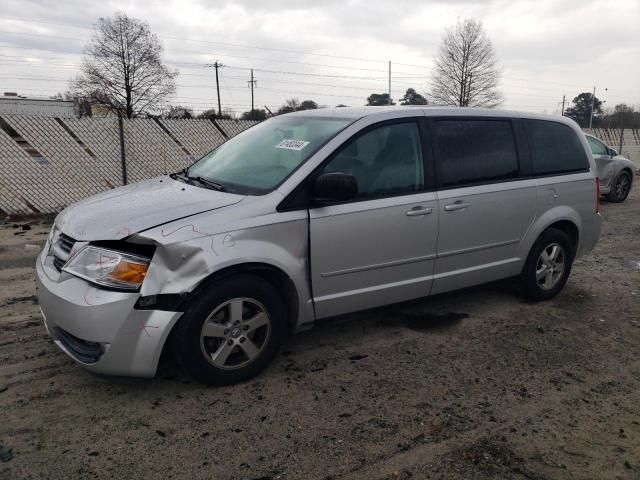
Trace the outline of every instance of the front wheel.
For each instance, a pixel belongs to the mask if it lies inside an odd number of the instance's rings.
[[[614,203],[619,203],[624,201],[628,196],[631,189],[632,180],[631,175],[627,172],[623,170],[616,178],[613,182],[610,193],[606,197],[607,200]]]
[[[536,242],[530,252],[521,275],[521,282],[528,298],[535,301],[549,300],[557,295],[565,285],[571,270],[574,254],[570,239],[563,231],[551,228],[545,231]]]
[[[253,275],[238,275],[221,280],[210,288],[202,291],[191,300],[173,335],[172,346],[178,363],[194,377],[204,383],[220,385],[233,384],[253,377],[266,368],[276,355],[286,331],[286,310],[280,295],[274,287],[261,278]]]

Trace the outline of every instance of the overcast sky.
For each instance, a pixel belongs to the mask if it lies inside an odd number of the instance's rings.
[[[217,59],[228,67],[221,70],[221,92],[223,107],[232,108],[238,113],[250,109],[249,68],[254,68],[258,83],[255,91],[256,107],[278,108],[286,98],[311,99],[326,105],[363,105],[371,92],[387,92],[387,61],[392,61],[392,97],[398,100],[409,86],[428,95],[431,66],[445,28],[464,18],[481,19],[494,45],[503,74],[501,89],[505,97],[504,108],[556,114],[564,93],[569,99],[596,86],[596,95],[609,107],[622,102],[640,105],[640,0],[367,0],[236,0],[230,1],[196,0],[155,1],[3,0],[0,4],[0,91],[16,91],[22,94],[46,96],[67,90],[81,60],[83,48],[98,17],[112,15],[117,9],[148,22],[165,46],[165,61],[179,72],[177,93],[172,102],[200,111],[215,106],[215,72],[204,65]]]

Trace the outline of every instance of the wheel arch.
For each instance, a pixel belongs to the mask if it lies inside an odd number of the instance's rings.
[[[550,229],[556,229],[561,231],[567,235],[570,238],[573,249],[572,255],[575,257],[578,251],[580,236],[578,228],[576,224],[572,221],[565,219],[553,223],[548,226],[542,231],[538,237],[543,234]]]
[[[228,266],[214,272],[201,280],[180,302],[179,308],[182,312],[189,300],[203,291],[215,287],[216,283],[235,275],[244,274],[253,274],[265,280],[275,286],[283,301],[287,312],[287,326],[288,333],[293,333],[297,328],[297,323],[300,305],[299,295],[294,282],[283,270],[271,264],[260,262],[247,262]],[[161,357],[166,357],[172,344],[171,338],[182,319],[181,317],[173,326],[163,345]]]
[[[299,296],[294,282],[288,274],[278,267],[268,263],[260,262],[247,262],[228,266],[214,272],[202,279],[188,295],[182,301],[181,306],[185,305],[189,300],[204,290],[215,287],[215,283],[223,280],[228,277],[240,274],[253,274],[263,279],[276,287],[286,307],[288,316],[287,323],[289,330],[295,330],[299,309]]]
[[[620,173],[624,172],[629,174],[631,178],[632,184],[633,184],[635,177],[634,171],[633,171],[632,167],[627,165],[620,170]]]
[[[522,259],[522,268],[526,261],[533,246],[543,233],[549,229],[555,228],[562,231],[570,237],[572,244],[574,258],[579,255],[581,238],[580,232],[581,226],[580,217],[576,211],[566,206],[562,206],[553,209],[546,212],[534,222],[521,245],[520,255]]]

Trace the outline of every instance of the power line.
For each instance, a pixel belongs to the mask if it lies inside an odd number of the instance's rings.
[[[263,58],[237,55],[233,54],[213,54],[219,57],[224,55],[232,57],[256,60],[261,60],[282,63],[289,63],[332,68],[366,71],[386,73],[386,70],[379,70],[355,67],[350,67],[339,65],[318,64],[309,62],[303,62],[288,60],[283,60],[271,58]],[[26,35],[31,36],[65,39],[80,41],[84,41],[84,38],[46,34],[0,30],[0,34]],[[210,55],[210,52],[183,50],[185,49],[171,49],[167,48],[166,51],[171,52],[185,53],[206,55]],[[168,39],[173,37],[164,37]]]
[[[263,47],[254,45],[223,42],[171,36],[164,36],[170,39],[216,45],[222,45],[239,48],[245,48],[296,54],[310,55],[331,58],[379,63],[387,62],[385,60],[327,54],[280,48]],[[36,23],[63,26],[67,26],[78,29],[90,30],[90,27],[58,22],[53,22],[36,19],[21,17],[2,17],[6,20],[11,20],[29,23]],[[517,77],[504,76],[501,78],[538,84],[541,83],[554,84],[579,89],[585,88],[566,83],[548,80],[543,82]],[[83,40],[77,37],[62,37],[58,35],[50,35],[24,32],[6,31],[0,31],[1,33],[36,36],[46,36],[56,38],[64,38],[76,40]],[[418,68],[430,69],[431,67],[424,65],[395,62],[394,64]],[[296,63],[307,64],[304,62],[297,62],[268,58],[264,58],[265,61],[289,63]],[[172,51],[208,55],[210,52],[191,52],[183,50],[174,50]],[[350,67],[316,64],[318,66],[324,66],[330,68],[348,68]],[[411,74],[411,76],[395,78],[408,78],[421,77],[421,74]],[[63,52],[71,54],[77,54],[80,52]],[[255,57],[244,57],[246,58],[259,59]],[[57,53],[57,50],[50,50]],[[350,69],[357,69],[355,66]]]
[[[245,48],[286,53],[309,55],[331,58],[369,62],[378,63],[386,63],[386,60],[382,60],[358,57],[345,56],[330,54],[326,54],[279,48],[266,47],[244,44],[240,44],[225,42],[220,42],[209,40],[194,39],[190,38],[169,36],[165,36],[164,38],[201,43],[217,45],[222,45],[241,48]],[[21,17],[6,17],[5,15],[4,20],[15,20],[33,23],[50,24],[60,26],[71,26],[74,28],[90,30],[90,27],[59,23]]]
[[[382,63],[384,60],[377,60],[284,49],[263,47],[223,42],[168,36],[164,38],[240,48],[252,48],[260,50],[310,55],[359,61]],[[327,74],[254,68],[255,71],[275,75],[296,76],[353,80],[376,83],[386,81],[385,77]],[[384,72],[383,70],[295,61],[289,60],[225,54],[230,57],[243,58],[274,63],[283,63],[361,71]],[[284,79],[277,79],[267,76],[263,76],[263,80],[271,80],[276,82],[304,85],[322,86],[358,90],[375,90],[374,86],[369,87],[308,82]],[[428,76],[426,72],[424,74],[404,72],[395,72],[393,76],[394,84],[415,86],[408,82],[401,79],[427,81]],[[57,55],[80,55],[81,53],[42,48],[13,45],[0,45],[5,48],[44,51],[52,52]],[[555,84],[580,89],[574,85],[552,81],[542,81],[508,76],[503,79],[537,84]],[[0,31],[7,34],[38,36],[63,39],[83,40],[77,37],[11,31]],[[76,25],[19,18],[15,17],[4,17],[5,19],[64,26],[81,29],[90,29]],[[554,92],[558,95],[558,89],[548,89],[502,82],[505,87],[511,86],[520,89]],[[56,64],[59,68],[72,70],[75,65],[71,63],[39,65],[25,60],[25,65],[47,68],[53,68]],[[167,64],[176,65],[203,67],[204,63],[190,62],[171,62]],[[210,55],[210,52],[192,51],[176,49],[167,51],[187,53],[198,55]],[[426,65],[408,64],[395,62],[393,64],[416,68],[430,69]],[[524,96],[542,98],[547,98],[540,95],[510,93],[508,96]],[[9,58],[22,58],[18,56],[2,55],[8,63],[21,63],[17,60],[9,60]],[[209,77],[208,75],[181,72],[182,76]],[[361,98],[356,96],[326,94],[322,96],[352,98]],[[37,80],[45,77],[13,77],[19,80]],[[241,70],[252,70],[249,66],[229,67]],[[200,88],[200,85],[177,85],[187,88]],[[291,92],[307,95],[323,95],[317,93],[305,92]],[[274,91],[290,92],[288,90],[270,89]],[[53,78],[59,81],[66,81],[69,79]]]

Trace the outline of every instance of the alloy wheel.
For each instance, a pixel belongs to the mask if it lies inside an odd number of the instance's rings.
[[[615,185],[616,193],[616,197],[621,200],[625,199],[629,192],[631,184],[630,177],[624,172],[619,178]]]
[[[564,272],[566,256],[564,248],[559,243],[552,243],[543,249],[536,263],[536,279],[540,287],[545,290],[551,290],[556,286],[562,277]]]
[[[271,333],[271,321],[266,309],[258,300],[247,298],[235,298],[225,302],[217,307],[208,317],[204,323],[201,332],[201,350],[207,360],[217,368],[229,370],[238,369],[247,365],[257,358],[265,347]]]

